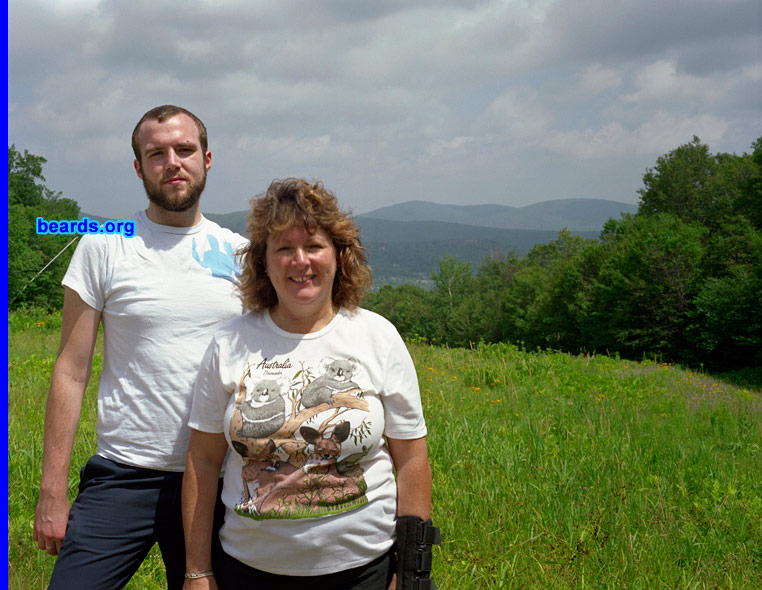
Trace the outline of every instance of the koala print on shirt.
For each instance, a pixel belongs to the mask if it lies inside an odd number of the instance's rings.
[[[242,437],[263,438],[277,431],[285,423],[285,412],[286,408],[285,401],[281,394],[281,386],[277,381],[266,379],[255,383],[253,378],[249,377],[243,381],[247,392],[245,398],[237,407],[240,411],[243,423],[237,434]]]
[[[322,374],[311,382],[303,391],[301,400],[304,407],[313,407],[323,403],[333,403],[333,394],[343,392],[359,387],[350,378],[357,373],[358,367],[355,361],[348,359],[335,359],[328,357],[321,362]]]

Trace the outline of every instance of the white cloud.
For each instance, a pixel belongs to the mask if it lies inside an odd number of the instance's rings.
[[[623,75],[621,69],[617,68],[603,66],[597,62],[586,67],[584,71],[578,76],[576,90],[579,94],[586,95],[593,95],[613,89],[619,88],[623,82]]]
[[[717,85],[715,80],[687,74],[679,74],[673,60],[663,59],[642,68],[637,72],[635,81],[636,89],[633,93],[622,95],[621,99],[626,102],[638,103],[643,102],[657,102],[681,100],[689,100],[693,102],[699,96],[701,100],[714,102],[721,98],[728,90]]]
[[[546,133],[553,119],[542,104],[540,95],[534,90],[524,88],[507,90],[493,100],[479,121],[478,126],[488,135],[497,134],[513,140],[536,140]]]
[[[456,152],[463,151],[460,149],[474,141],[473,137],[458,136],[448,140],[440,140],[432,142],[427,149],[428,156],[436,157],[448,152]]]
[[[610,122],[598,128],[556,133],[547,139],[545,146],[568,157],[583,159],[606,159],[665,153],[682,144],[689,142],[694,135],[698,136],[706,143],[711,144],[720,141],[728,126],[721,118],[710,116],[678,117],[662,112],[656,112],[652,119],[644,122],[636,128],[631,130],[616,122]]]
[[[762,81],[762,62],[748,66],[745,66],[742,71],[744,76],[751,81],[758,82]]]

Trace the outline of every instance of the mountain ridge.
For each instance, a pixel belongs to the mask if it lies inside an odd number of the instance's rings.
[[[442,222],[475,227],[533,231],[559,231],[564,228],[574,232],[600,232],[608,219],[617,218],[623,213],[635,213],[639,206],[609,199],[572,198],[550,200],[519,207],[497,204],[458,205],[437,203],[424,200],[412,200],[379,208],[365,213],[352,215],[359,225],[371,219],[400,222]],[[203,212],[206,217],[234,231],[245,234],[247,210],[224,213]],[[104,220],[108,217],[82,212],[80,216],[87,216],[92,219]]]
[[[374,276],[374,290],[386,284],[412,283],[428,287],[432,285],[431,274],[438,271],[440,259],[448,255],[471,264],[474,272],[486,257],[513,253],[522,257],[537,244],[546,244],[556,239],[562,229],[591,240],[599,237],[605,223],[611,218],[619,218],[622,213],[636,213],[637,206],[617,201],[598,199],[557,199],[520,207],[495,204],[469,205],[449,205],[423,201],[408,201],[352,216],[360,229],[362,238]],[[224,227],[245,235],[247,210],[224,214],[204,213],[206,217]],[[81,213],[95,219],[100,217]]]
[[[577,231],[600,231],[607,220],[612,217],[618,217],[623,213],[636,213],[637,205],[606,199],[572,198],[551,200],[519,207],[496,204],[466,205],[443,204],[422,200],[414,200],[384,207],[355,216],[359,218],[372,218],[393,221],[435,221],[459,223],[483,227],[495,227],[505,229],[560,230],[564,228]]]

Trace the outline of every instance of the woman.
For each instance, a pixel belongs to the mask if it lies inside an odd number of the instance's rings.
[[[418,384],[413,363],[398,333],[387,320],[357,306],[372,281],[357,227],[322,184],[290,179],[273,182],[264,195],[253,200],[248,219],[249,245],[243,252],[242,299],[249,312],[223,325],[208,348],[196,382],[183,495],[183,508],[187,555],[186,588],[299,588],[384,590],[395,588],[394,573],[411,570],[411,564],[395,569],[392,550],[397,526],[400,538],[419,535],[397,550],[403,559],[423,550],[428,558],[433,537],[421,538],[438,530],[430,525],[431,477]],[[210,543],[216,484],[227,450],[222,498],[227,510],[220,538],[224,551],[214,557],[213,573]]]

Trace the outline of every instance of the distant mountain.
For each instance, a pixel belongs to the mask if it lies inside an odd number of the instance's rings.
[[[535,230],[557,232],[565,228],[574,232],[600,232],[608,219],[620,217],[622,213],[636,213],[637,205],[610,200],[578,198],[546,201],[522,207],[514,207],[494,204],[478,205],[449,205],[423,201],[408,201],[354,216],[358,224],[367,226],[373,232],[377,226],[370,223],[370,219],[397,222],[439,222],[481,227],[520,230]],[[207,217],[222,225],[240,233],[245,233],[247,211],[240,211],[226,214],[204,213]],[[388,224],[385,231],[394,231],[394,235],[405,241],[410,226],[402,226],[396,232]],[[371,239],[367,234],[364,239]]]
[[[524,255],[536,244],[549,242],[558,238],[558,232],[546,230],[503,229],[433,221],[408,222],[369,218],[364,216],[356,217],[374,276],[374,289],[386,284],[414,283],[424,286],[432,286],[431,273],[439,270],[439,261],[447,255],[457,257],[458,261],[470,263],[474,272],[483,260],[492,256],[513,253]],[[586,238],[596,239],[601,230],[593,232],[571,232]]]
[[[510,229],[434,221],[394,221],[361,216],[354,217],[361,230],[361,235],[364,243],[398,243],[410,245],[410,243],[439,241],[443,243],[488,242],[499,246],[503,249],[512,249],[520,253],[525,253],[538,243],[545,243],[557,238],[558,230]],[[596,231],[572,232],[590,238],[598,238],[601,228]]]
[[[502,205],[448,205],[422,201],[410,201],[382,208],[357,216],[358,219],[367,218],[382,219],[392,221],[437,221],[507,229],[540,230],[558,231],[564,228],[574,231],[593,231],[600,232],[605,222],[612,217],[619,218],[622,213],[635,213],[638,206],[612,200],[580,198],[546,201],[522,207],[514,207]]]
[[[82,219],[86,217],[90,220],[95,220],[102,224],[106,221],[113,218],[98,216],[100,215],[91,214],[86,212],[80,211],[79,219]]]
[[[243,235],[246,235],[246,223],[248,211],[239,211],[225,214],[217,214],[204,212],[203,215],[207,218],[217,223],[221,226]]]
[[[565,228],[574,234],[591,239],[598,238],[607,219],[620,217],[622,213],[636,213],[637,206],[615,201],[595,199],[566,199],[543,202],[523,207],[496,205],[445,205],[422,201],[409,201],[355,216],[374,274],[374,289],[386,284],[414,283],[425,286],[432,286],[431,273],[439,271],[439,261],[446,255],[457,257],[460,262],[470,262],[475,272],[481,261],[490,256],[513,252],[520,256],[526,254],[534,245],[548,243],[556,239],[559,231]],[[224,214],[204,213],[206,217],[229,229],[245,235],[247,210]]]

